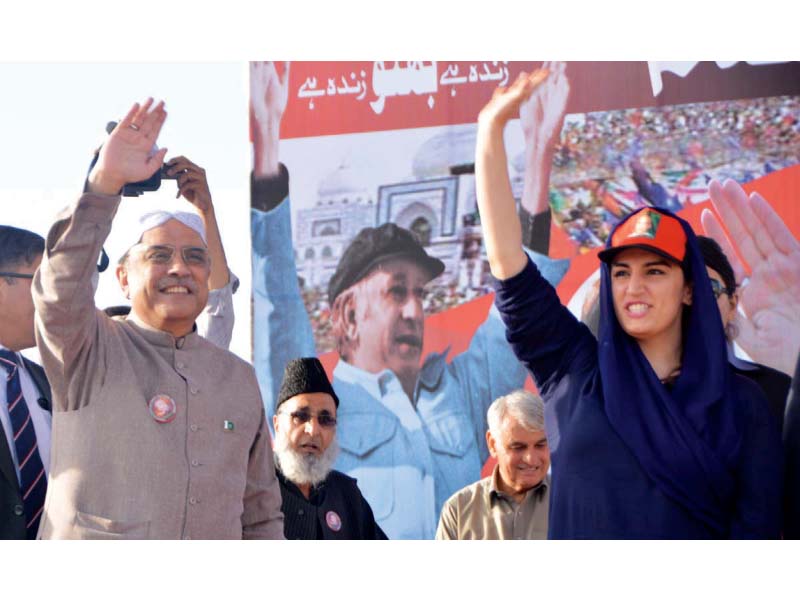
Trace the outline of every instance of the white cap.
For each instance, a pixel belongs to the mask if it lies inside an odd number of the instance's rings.
[[[180,211],[171,212],[162,210],[149,212],[140,216],[135,228],[132,232],[136,237],[132,245],[140,242],[142,237],[145,232],[161,225],[171,219],[175,219],[198,233],[204,244],[207,244],[205,229],[202,219],[195,213]]]

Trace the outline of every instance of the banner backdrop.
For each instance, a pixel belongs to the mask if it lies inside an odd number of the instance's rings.
[[[532,383],[505,343],[503,325],[491,309],[493,298],[476,205],[473,169],[477,114],[497,86],[509,85],[520,72],[539,68],[541,62],[376,62],[279,63],[251,65],[251,134],[255,158],[252,205],[254,362],[270,417],[286,360],[297,356],[320,355],[340,398],[336,469],[354,477],[389,538],[433,538],[442,503],[457,490],[489,473],[485,409],[499,396]],[[792,374],[800,343],[800,207],[800,63],[732,63],[585,62],[546,64],[552,73],[506,129],[511,182],[522,218],[526,247],[565,303],[579,318],[598,267],[596,255],[615,223],[635,208],[650,204],[675,210],[702,234],[701,213],[709,208],[708,181],[730,178],[765,197],[778,219],[729,224],[725,244],[743,287],[740,291],[738,355]],[[334,299],[328,288],[346,250],[361,231],[391,222],[413,234],[428,254],[444,262],[444,272],[417,291],[409,281],[373,282],[369,271]]]

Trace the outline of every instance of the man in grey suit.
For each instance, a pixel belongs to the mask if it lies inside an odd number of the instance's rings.
[[[31,279],[41,261],[44,244],[43,238],[33,232],[0,224],[0,433],[0,539],[32,539],[36,537],[46,486],[50,447],[51,409],[50,388],[42,368],[22,356],[19,351],[34,346],[34,311],[31,293]]]

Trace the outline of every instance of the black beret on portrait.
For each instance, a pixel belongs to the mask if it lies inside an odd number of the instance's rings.
[[[332,305],[337,296],[342,292],[365,277],[375,266],[387,260],[397,258],[405,258],[427,270],[431,280],[440,275],[445,267],[442,261],[429,255],[411,232],[393,223],[386,223],[376,228],[368,227],[361,230],[344,252],[334,274],[330,280],[328,288],[329,303]]]

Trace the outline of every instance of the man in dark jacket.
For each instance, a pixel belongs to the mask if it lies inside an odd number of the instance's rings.
[[[50,388],[42,368],[22,356],[19,351],[34,346],[34,309],[31,291],[33,274],[41,261],[44,248],[44,239],[33,232],[0,224],[0,539],[31,539],[36,538],[46,490],[50,448],[51,412]]]
[[[386,535],[376,523],[371,509],[356,485],[356,480],[332,469],[338,450],[336,439],[336,413],[339,401],[319,360],[315,358],[298,358],[287,363],[276,406],[276,413],[273,418],[275,441],[274,455],[277,475],[281,490],[284,519],[284,534],[287,539],[386,539]]]

